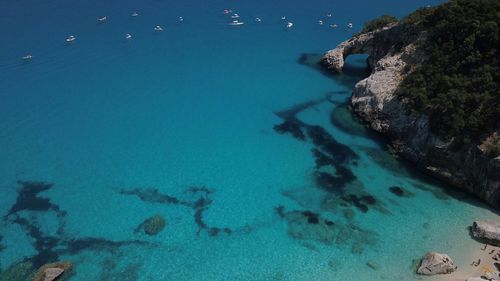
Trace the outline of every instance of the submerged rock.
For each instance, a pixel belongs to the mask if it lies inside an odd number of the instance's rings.
[[[396,195],[396,196],[403,197],[413,197],[414,195],[413,193],[401,187],[397,186],[391,186],[390,188],[389,186],[389,191]]]
[[[288,234],[292,237],[296,239],[303,240],[313,240],[327,244],[332,244],[335,239],[336,235],[336,227],[335,223],[325,219],[321,218],[318,214],[308,211],[293,211],[285,214],[285,218],[288,223]]]
[[[140,230],[143,230],[145,234],[152,236],[156,235],[164,229],[166,225],[166,222],[164,218],[160,215],[156,215],[147,219],[136,228],[136,232]]]
[[[30,277],[33,275],[34,271],[33,265],[30,261],[27,261],[23,262],[12,265],[4,271],[0,271],[0,280],[5,281],[23,281],[30,280]]]
[[[373,269],[374,270],[378,270],[380,269],[380,265],[377,262],[373,261],[368,261],[367,264],[367,266]]]
[[[446,274],[454,272],[457,268],[452,260],[448,255],[435,252],[429,252],[424,256],[418,269],[417,270],[417,274],[426,275]]]
[[[479,221],[475,221],[472,226],[472,235],[476,238],[484,240],[493,245],[500,246],[500,223],[496,222]]]

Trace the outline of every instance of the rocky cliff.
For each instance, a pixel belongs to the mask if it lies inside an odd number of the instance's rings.
[[[385,135],[392,141],[392,145],[399,154],[423,170],[453,186],[463,189],[476,195],[496,208],[500,208],[500,156],[492,159],[476,144],[462,145],[458,146],[451,141],[447,142],[431,132],[428,118],[424,115],[416,116],[409,114],[405,107],[405,101],[396,96],[396,91],[412,66],[425,60],[425,55],[418,47],[425,43],[426,33],[401,24],[392,24],[376,31],[359,34],[340,44],[334,49],[327,52],[321,60],[321,64],[334,72],[341,72],[344,65],[344,59],[351,54],[369,54],[368,63],[371,69],[371,75],[367,78],[358,82],[354,88],[351,102],[353,111],[363,119],[372,129]]]

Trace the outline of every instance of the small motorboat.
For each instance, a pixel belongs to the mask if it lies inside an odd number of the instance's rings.
[[[184,20],[182,16],[178,18],[178,21],[182,23]]]
[[[292,22],[288,22],[286,26],[288,28],[290,28],[294,25],[293,24]]]
[[[347,27],[349,28],[353,28],[353,24],[352,23],[348,23]]]
[[[326,16],[328,17],[332,17],[332,14],[331,13],[327,13]]]
[[[261,22],[262,21],[258,16],[256,19],[255,17],[255,22]]]
[[[136,17],[140,15],[136,12],[133,12],[131,15],[132,17]]]
[[[333,28],[337,28],[337,24],[331,24],[330,27]]]
[[[234,20],[228,24],[232,26],[237,26],[245,24],[243,23],[245,22],[241,22],[237,20]]]
[[[231,18],[236,19],[241,17],[236,13],[232,15]]]
[[[282,16],[281,19],[282,20],[286,20],[286,16]]]
[[[232,12],[232,10],[228,9],[224,9],[223,12],[225,14],[233,13]]]
[[[159,32],[164,30],[163,29],[161,26],[157,25],[154,27],[154,30]]]
[[[325,23],[321,20],[319,20],[318,23],[319,25],[323,25]]]
[[[99,22],[103,22],[107,20],[107,17],[106,16],[102,16],[98,18],[97,21]]]
[[[66,42],[70,43],[76,40],[76,37],[72,35],[71,35],[66,38]]]
[[[34,57],[30,54],[28,54],[24,56],[21,58],[25,61],[29,61]]]
[[[132,38],[132,35],[128,33],[125,35],[125,39],[127,39],[127,40]]]

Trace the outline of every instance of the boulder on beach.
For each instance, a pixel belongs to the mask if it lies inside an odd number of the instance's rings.
[[[62,280],[69,276],[74,264],[70,262],[55,262],[57,263],[52,263],[44,265],[36,272],[32,280],[35,281],[47,281]]]
[[[455,271],[457,268],[452,260],[448,255],[435,252],[428,252],[422,259],[419,267],[417,270],[417,274],[426,275],[447,274]]]
[[[483,240],[490,244],[498,246],[500,246],[500,223],[498,222],[479,221],[475,221],[472,226],[472,234],[475,238]]]

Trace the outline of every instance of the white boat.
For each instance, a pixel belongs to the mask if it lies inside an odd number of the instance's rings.
[[[282,20],[286,20],[286,16],[282,16],[281,18]]]
[[[288,22],[286,26],[288,28],[290,28],[294,25],[293,24],[292,22]]]
[[[97,20],[97,21],[102,22],[106,21],[107,19],[107,17],[105,16],[101,16],[103,17],[99,17]]]
[[[318,23],[319,25],[323,25],[324,24],[322,20],[319,20]]]
[[[66,42],[70,43],[71,42],[75,41],[76,39],[76,37],[72,35],[71,35],[66,38]]]
[[[231,18],[236,19],[240,17],[239,15],[235,13],[235,14],[232,15]]]
[[[182,16],[178,18],[179,22],[183,22],[184,20]]]
[[[337,24],[331,24],[330,27],[333,28],[337,28]]]
[[[136,12],[133,12],[131,15],[132,17],[136,17],[140,15]]]
[[[161,26],[157,25],[154,27],[155,32],[156,31],[163,31],[163,28]]]
[[[26,55],[21,58],[26,61],[28,61],[32,59],[34,57],[30,54]]]
[[[126,40],[127,39],[131,39],[132,37],[132,35],[128,33],[125,35]]]
[[[257,17],[258,18],[255,18],[256,23],[257,22],[261,22],[262,20],[261,19]]]
[[[331,13],[327,13],[326,16],[328,17],[332,17],[332,14]]]
[[[353,28],[353,24],[352,23],[348,23],[347,27],[349,28]]]
[[[233,21],[229,23],[229,25],[236,26],[243,25],[244,23],[245,22],[241,22],[237,20],[233,20]]]
[[[232,10],[228,9],[224,9],[223,12],[224,14],[228,14],[232,12]]]

